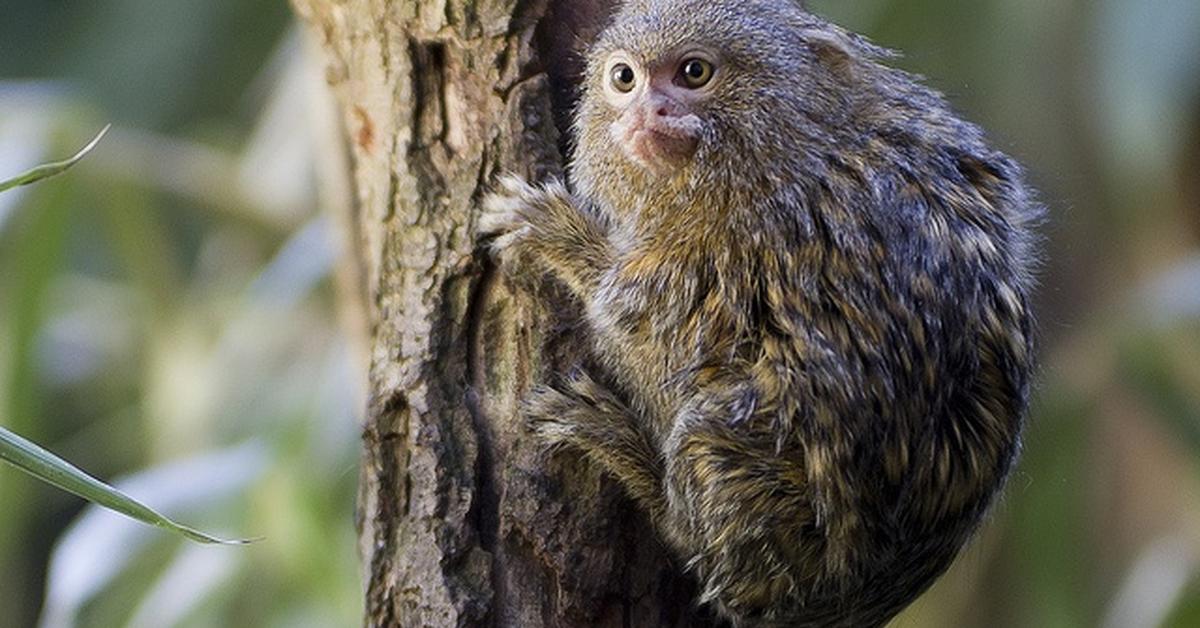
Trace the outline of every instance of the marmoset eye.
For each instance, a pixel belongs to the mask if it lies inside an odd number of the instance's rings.
[[[711,81],[714,71],[713,65],[708,61],[698,58],[691,58],[684,61],[680,68],[680,74],[685,85],[690,88],[698,88],[702,87]]]
[[[633,69],[627,64],[623,63],[619,63],[612,67],[610,74],[611,85],[620,92],[629,92],[636,86],[636,75]]]

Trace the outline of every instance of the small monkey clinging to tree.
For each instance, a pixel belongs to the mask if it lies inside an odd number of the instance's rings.
[[[872,626],[892,617],[943,572],[976,527],[1013,465],[1028,397],[1033,329],[1028,307],[1032,260],[1030,225],[1039,213],[1013,160],[987,146],[978,127],[956,118],[941,97],[907,74],[876,62],[886,52],[784,0],[628,0],[591,50],[575,124],[577,145],[570,168],[573,192],[557,181],[534,187],[511,177],[486,202],[480,229],[509,273],[544,273],[564,284],[581,304],[591,331],[594,373],[580,372],[532,391],[524,407],[532,429],[548,442],[576,448],[617,478],[700,582],[703,599],[738,626]]]

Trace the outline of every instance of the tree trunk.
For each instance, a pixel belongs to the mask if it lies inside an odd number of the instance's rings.
[[[572,80],[579,66],[579,46],[593,36],[611,3],[582,0],[292,0],[324,50],[327,81],[334,90],[351,159],[353,201],[345,221],[352,227],[351,298],[362,300],[370,364],[358,514],[366,596],[366,624],[376,626],[693,626],[707,623],[694,613],[694,588],[617,485],[570,452],[548,453],[525,434],[516,410],[521,393],[548,373],[570,367],[578,354],[573,324],[548,287],[533,296],[510,287],[473,243],[477,203],[497,173],[509,171],[535,178],[560,175]]]

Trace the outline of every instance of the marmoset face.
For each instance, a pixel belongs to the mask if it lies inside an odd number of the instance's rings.
[[[614,109],[616,116],[609,129],[613,139],[631,161],[653,173],[667,174],[691,159],[696,153],[703,129],[702,113],[704,104],[710,97],[723,74],[717,53],[700,47],[687,47],[645,62],[641,61],[634,55],[622,50],[610,54],[602,66],[603,95],[607,104]]]

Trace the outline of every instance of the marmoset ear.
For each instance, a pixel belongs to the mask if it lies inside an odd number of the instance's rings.
[[[1002,160],[988,160],[969,154],[958,155],[955,166],[958,171],[990,207],[995,208],[1002,206],[1005,195],[1010,193],[1013,174],[1009,165]]]
[[[859,58],[854,43],[843,37],[841,33],[815,29],[807,29],[801,32],[802,40],[819,62],[837,75],[849,78],[853,73],[853,69]]]

